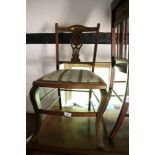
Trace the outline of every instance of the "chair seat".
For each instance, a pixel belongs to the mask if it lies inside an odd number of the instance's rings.
[[[39,79],[33,82],[34,86],[39,86],[57,88],[67,88],[92,89],[106,89],[106,85],[104,81],[97,75],[90,71],[86,70],[68,69],[61,69],[63,70],[58,70],[46,75]]]

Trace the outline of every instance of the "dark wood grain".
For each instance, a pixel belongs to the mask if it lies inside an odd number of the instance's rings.
[[[94,122],[95,124],[95,118],[93,117],[86,118],[88,117],[81,118],[77,117],[69,117],[71,118],[56,116],[48,115],[43,121],[39,135],[39,139],[38,143],[35,143],[27,145],[27,149],[34,151],[43,152],[63,154],[73,154],[71,155],[82,154],[107,154],[111,155],[116,154],[128,154],[128,119],[125,120],[124,124],[114,142],[113,143],[107,142],[106,138],[112,126],[115,121],[115,117],[116,113],[112,110],[113,111],[107,111],[104,116],[105,128],[102,128],[102,133],[105,133],[103,137],[104,138],[105,146],[104,150],[101,151],[97,150],[96,146],[95,131]],[[78,108],[79,110],[78,106],[73,108],[66,108],[72,111],[77,111],[74,109]],[[86,108],[82,110],[87,110],[87,108]],[[59,110],[59,107],[56,108]]]
[[[55,147],[43,145],[35,144],[28,144],[27,146],[27,150],[28,149],[32,151],[35,150],[35,151],[48,152],[48,154],[47,155],[50,155],[49,152],[53,153],[57,153],[65,155],[78,155],[76,154],[81,155],[128,155],[128,153],[124,153],[110,152],[93,150],[82,149],[70,148],[70,149],[63,147]],[[46,152],[45,154],[46,155]]]
[[[120,21],[122,21],[128,17],[129,17],[129,0],[114,0],[111,5],[112,13],[112,27],[116,27],[114,26],[119,25],[117,24],[122,22]]]

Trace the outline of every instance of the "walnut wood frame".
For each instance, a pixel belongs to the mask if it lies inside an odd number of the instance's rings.
[[[58,84],[55,82],[48,81],[37,79],[39,80],[34,81],[32,87],[30,91],[30,97],[33,107],[36,117],[36,128],[35,133],[34,133],[30,142],[33,143],[37,143],[38,141],[39,130],[40,130],[42,118],[42,114],[64,116],[64,112],[49,111],[47,110],[41,109],[40,103],[39,92],[39,88],[42,87],[57,88],[59,89],[58,94],[60,97],[60,90],[61,88],[70,89],[90,89],[89,92],[89,102],[92,93],[92,89],[99,89],[101,94],[101,98],[99,107],[97,112],[75,112],[71,113],[74,118],[74,116],[79,117],[96,117],[96,121],[95,126],[96,134],[97,148],[101,150],[104,146],[102,135],[101,126],[103,114],[107,106],[107,104],[109,100],[109,95],[107,92],[107,87],[104,81],[99,81],[99,82],[95,84],[87,83],[75,83],[77,84],[71,83],[62,83],[64,82]],[[87,27],[80,25],[75,25],[67,27],[58,27],[58,26],[57,22],[55,26],[56,32],[56,69],[59,70],[59,65],[64,62],[59,61],[59,36],[58,32],[66,31],[73,32],[77,30],[78,34],[82,32],[88,32],[95,31],[96,33],[96,39],[94,47],[94,51],[93,60],[92,62],[88,62],[88,64],[92,66],[92,72],[94,72],[94,69],[96,57],[97,47],[99,32],[99,28],[100,24],[97,24],[97,27]],[[83,64],[83,62],[80,62],[79,59],[73,58],[70,63]],[[74,44],[77,46],[81,44],[77,39]],[[59,97],[60,105],[60,109],[61,107],[61,98]],[[72,45],[73,43],[73,39],[71,43]],[[89,106],[89,111],[90,109],[90,104]]]

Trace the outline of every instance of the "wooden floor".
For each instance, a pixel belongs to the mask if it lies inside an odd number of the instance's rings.
[[[30,135],[31,137],[32,132],[33,133],[35,129],[35,117],[34,113],[27,113],[26,116],[26,137],[27,139]]]
[[[119,155],[128,154],[129,150],[129,137],[128,130],[129,132],[128,118],[126,118],[113,143],[109,142],[107,138],[115,122],[118,115],[119,110],[107,110],[104,115],[103,120],[103,137],[105,146],[103,151],[99,151],[96,149],[96,145],[95,126],[94,127],[95,122],[95,118],[89,117],[90,118],[85,117],[81,118],[82,117],[75,117],[67,118],[69,117],[52,116],[48,115],[44,120],[42,124],[39,136],[39,140],[37,144],[27,144],[27,151],[31,150],[31,154],[36,155],[49,155],[62,154],[71,155],[76,154],[80,155],[85,154],[91,154],[95,155],[99,154],[106,155]],[[77,110],[77,108],[73,107],[75,108],[71,110]],[[50,151],[52,153],[47,153]]]

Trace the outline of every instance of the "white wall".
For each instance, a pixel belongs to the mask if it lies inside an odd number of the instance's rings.
[[[64,25],[79,24],[87,26],[96,26],[97,23],[101,23],[100,32],[111,32],[111,14],[110,5],[113,0],[26,0],[26,33],[54,33],[54,25],[57,21],[60,25]],[[27,105],[27,111],[33,111],[29,98],[29,91],[32,85],[32,82],[41,76],[54,70],[55,68],[55,46],[48,44],[26,44],[26,65],[27,67],[26,72],[27,79],[26,88],[27,95],[26,93]],[[98,48],[97,61],[110,61],[110,45],[99,45]]]

